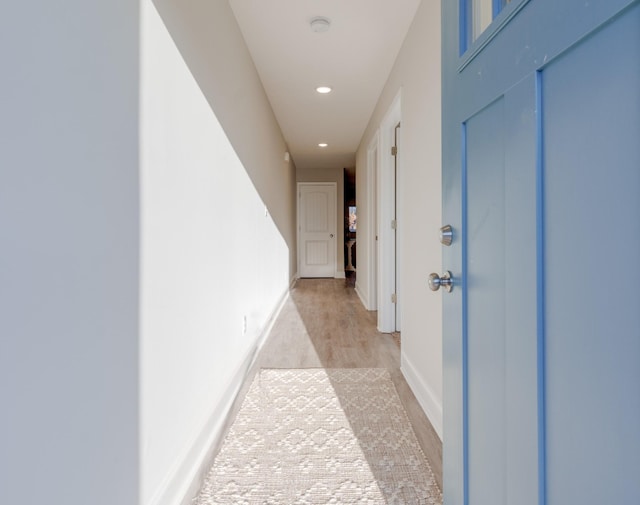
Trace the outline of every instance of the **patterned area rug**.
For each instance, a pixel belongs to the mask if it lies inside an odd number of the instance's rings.
[[[300,504],[417,504],[438,505],[442,503],[442,497],[425,456],[421,449],[389,375],[387,369],[262,369],[256,377],[209,473],[198,497],[193,500],[195,505],[230,504]]]

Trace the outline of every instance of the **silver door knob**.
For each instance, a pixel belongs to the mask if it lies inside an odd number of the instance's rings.
[[[436,273],[431,273],[428,278],[428,282],[429,288],[433,291],[438,291],[441,286],[448,292],[451,292],[453,288],[453,280],[450,272],[446,271],[441,277]]]
[[[450,225],[446,225],[441,228],[440,229],[440,241],[443,245],[448,246],[452,245],[453,237],[453,229]]]

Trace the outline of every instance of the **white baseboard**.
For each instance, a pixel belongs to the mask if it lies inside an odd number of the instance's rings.
[[[335,274],[334,278],[341,279],[345,279],[346,277],[346,275],[344,271],[336,271]]]
[[[356,279],[355,287],[354,289],[360,300],[366,310],[370,310],[368,300],[363,296],[362,291]]]
[[[277,318],[282,310],[290,295],[290,290],[297,280],[297,276],[292,282],[290,286],[280,298],[276,306],[265,323],[256,340],[256,344],[252,353],[253,359],[251,365],[252,365],[267,339],[275,323]]]
[[[174,464],[152,497],[144,505],[175,505],[179,503],[190,503],[192,488],[201,477],[202,468],[205,462],[209,460],[210,448],[215,447],[220,443],[226,417],[241,386],[252,356],[246,356],[227,385],[220,401],[200,430],[191,438],[192,442],[188,445],[189,449]],[[189,501],[184,498],[190,496]]]
[[[192,437],[190,448],[176,463],[168,473],[164,480],[152,497],[145,505],[190,505],[201,488],[209,468],[208,467],[221,443],[229,413],[243,384],[270,332],[289,295],[288,288],[280,299],[250,348],[247,352],[228,383],[222,398],[200,431]]]
[[[416,369],[406,356],[402,353],[401,362],[401,370],[404,377],[437,434],[442,441],[443,421],[443,414],[442,403],[437,398],[433,392],[418,374]]]

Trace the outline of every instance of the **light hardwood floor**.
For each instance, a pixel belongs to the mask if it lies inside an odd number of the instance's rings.
[[[299,279],[292,290],[249,374],[232,410],[228,423],[231,423],[258,368],[308,368],[313,367],[336,368],[388,368],[395,385],[422,448],[429,461],[440,488],[442,489],[442,444],[403,377],[400,368],[400,349],[391,334],[381,334],[376,329],[376,314],[365,310],[350,282],[338,279]]]

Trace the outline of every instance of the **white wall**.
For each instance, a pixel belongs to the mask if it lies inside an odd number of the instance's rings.
[[[272,314],[276,311],[295,270],[295,165],[283,161],[286,146],[227,2],[165,2],[163,16],[173,22],[169,35],[149,0],[142,0],[143,29],[138,2],[62,0],[56,3],[38,1],[6,5],[0,20],[1,101],[0,130],[0,389],[2,412],[0,419],[0,503],[96,505],[175,504],[183,497],[219,431],[223,418]]]
[[[83,0],[4,2],[0,21],[0,345],[0,504],[135,505],[138,499],[138,313],[138,4],[130,1],[87,2]]]
[[[284,162],[284,154],[287,149],[278,124],[232,11],[226,0],[153,0],[156,6],[190,70],[223,128],[234,149],[262,199],[268,207],[270,214],[289,248],[291,276],[295,274],[296,262],[296,233],[295,164]]]
[[[317,169],[303,168],[305,169],[298,168],[296,175],[297,182],[335,182],[337,185],[337,194],[336,225],[337,234],[336,249],[336,277],[345,277],[344,264],[344,168]]]
[[[176,504],[198,484],[201,466],[220,431],[229,403],[238,389],[268,323],[288,289],[296,243],[291,247],[295,215],[286,210],[294,200],[294,167],[283,160],[286,147],[227,2],[186,1],[178,3],[157,2],[162,19],[151,0],[143,0],[141,96],[141,406],[140,440],[142,505]],[[224,87],[234,85],[234,96],[230,103],[218,95]],[[208,41],[212,34],[227,33],[225,40]],[[235,130],[239,117],[246,128]],[[225,131],[234,133],[233,146]]]
[[[430,293],[426,282],[429,272],[440,272],[442,260],[438,232],[441,224],[441,134],[440,3],[435,1],[422,1],[364,135],[357,153],[357,161],[358,251],[357,289],[361,293],[367,293],[370,280],[367,273],[369,261],[366,244],[371,238],[368,232],[368,224],[374,210],[367,208],[367,150],[383,118],[398,93],[402,88],[402,132],[401,173],[398,179],[398,194],[399,214],[402,218],[401,247],[402,325],[402,369],[414,392],[440,436],[442,428],[442,336],[441,293]]]

